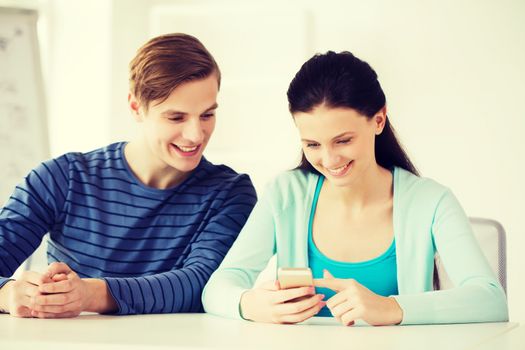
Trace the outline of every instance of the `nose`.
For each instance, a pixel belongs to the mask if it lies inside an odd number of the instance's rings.
[[[196,145],[202,143],[204,139],[204,135],[203,128],[200,118],[189,118],[185,124],[183,130],[182,135],[184,139],[190,141],[191,143]]]
[[[328,147],[325,147],[322,152],[321,158],[322,164],[323,167],[328,168],[334,168],[338,167],[341,159],[341,156]]]

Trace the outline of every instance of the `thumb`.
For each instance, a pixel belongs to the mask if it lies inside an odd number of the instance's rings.
[[[71,268],[66,264],[61,262],[54,262],[49,265],[45,274],[51,279],[56,275],[59,274],[64,274],[66,275],[72,272]]]
[[[267,290],[276,291],[281,289],[280,286],[279,282],[276,280],[271,280],[265,282],[260,285],[260,288]]]
[[[68,279],[67,274],[61,273],[57,273],[51,277],[53,281],[53,282],[57,282],[61,281],[66,280]]]

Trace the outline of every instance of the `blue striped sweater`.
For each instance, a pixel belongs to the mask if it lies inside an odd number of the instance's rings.
[[[145,186],[132,173],[123,155],[124,143],[116,143],[89,153],[70,153],[43,163],[31,172],[16,189],[0,213],[0,287],[7,282],[9,277],[38,246],[46,233],[50,234],[47,256],[48,262],[61,261],[66,263],[82,277],[103,278],[118,306],[118,314],[202,312],[201,293],[210,275],[218,266],[234,241],[256,202],[255,190],[248,176],[238,174],[226,166],[217,166],[203,159],[190,177],[176,187],[162,190]]]

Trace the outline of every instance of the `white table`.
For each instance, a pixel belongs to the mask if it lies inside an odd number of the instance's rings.
[[[522,322],[518,327],[513,328],[513,329],[498,336],[481,344],[474,349],[478,350],[520,350],[525,349],[525,326]]]
[[[284,325],[264,324],[218,318],[207,314],[174,314],[166,315],[112,316],[85,315],[72,319],[47,320],[14,318],[8,315],[0,315],[0,349],[35,349],[39,350],[52,349],[183,349],[193,348],[204,349],[263,349],[267,350],[284,349],[316,349],[323,350],[344,348],[349,349],[403,349],[448,350],[473,348],[495,340],[517,327],[518,323],[499,323],[443,325],[376,327],[363,326],[343,327],[331,319],[315,318],[302,325]]]

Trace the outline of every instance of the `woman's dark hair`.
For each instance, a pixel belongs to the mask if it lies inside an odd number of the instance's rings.
[[[371,118],[386,105],[386,101],[384,93],[378,81],[376,72],[371,68],[369,64],[357,58],[351,53],[346,51],[339,53],[329,51],[324,54],[317,54],[304,63],[290,84],[287,93],[290,112],[293,114],[297,112],[310,112],[315,108],[321,105],[331,108],[350,108],[367,117]],[[390,169],[395,166],[400,167],[414,174],[420,175],[397,139],[393,128],[387,118],[383,132],[375,137],[375,155],[377,163],[384,168]],[[307,160],[303,151],[301,162],[297,168],[313,172],[317,172]]]

